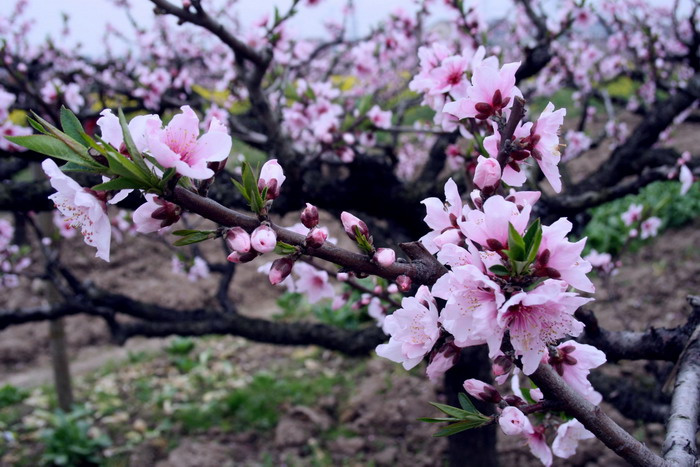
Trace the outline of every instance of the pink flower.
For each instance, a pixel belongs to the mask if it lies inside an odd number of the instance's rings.
[[[515,407],[510,406],[503,409],[498,419],[499,426],[506,435],[510,436],[534,433],[534,430],[528,418],[520,410]]]
[[[526,229],[530,214],[531,206],[526,203],[521,212],[515,203],[507,201],[501,196],[493,196],[484,201],[483,211],[473,210],[466,213],[466,220],[459,223],[462,232],[469,239],[487,249],[498,251],[506,247],[508,238],[509,222],[521,235]]]
[[[298,275],[298,279],[295,282],[296,288],[296,292],[305,294],[309,303],[313,304],[325,298],[333,298],[335,295],[335,291],[329,280],[327,272],[319,270],[308,264],[299,262],[294,266],[294,273]]]
[[[648,218],[641,223],[641,233],[640,238],[645,239],[653,237],[658,234],[658,230],[662,223],[662,221],[657,217],[653,216]]]
[[[679,180],[681,183],[681,192],[680,190],[681,195],[685,195],[690,189],[692,185],[694,180],[693,175],[688,166],[684,164],[680,166],[679,176]]]
[[[602,395],[595,390],[587,378],[591,369],[595,368],[606,362],[606,357],[603,352],[592,346],[572,341],[568,341],[560,344],[557,348],[557,357],[550,356],[549,362],[569,385],[583,396],[587,400],[593,404],[598,405],[602,399]]]
[[[537,267],[547,268],[544,275],[557,279],[560,278],[576,289],[591,293],[595,292],[595,287],[586,274],[590,272],[592,268],[591,264],[580,256],[586,242],[585,238],[573,244],[567,240],[567,234],[572,230],[572,224],[565,218],[561,218],[550,226],[542,226],[542,240],[540,246]]]
[[[434,95],[453,92],[453,88],[458,95],[465,95],[469,84],[466,78],[466,72],[469,67],[470,59],[459,55],[446,57],[442,62],[439,67],[433,69],[430,73],[432,80],[432,85],[428,92],[429,95]]]
[[[583,329],[583,324],[572,317],[575,310],[592,299],[577,296],[575,293],[565,292],[568,286],[565,282],[549,279],[530,292],[522,292],[515,294],[500,307],[498,314],[497,322],[501,329],[509,329],[511,342],[517,355],[522,356],[523,374],[530,375],[535,371],[543,357],[547,352],[547,345],[567,336],[578,336]]]
[[[362,220],[351,214],[345,211],[341,212],[341,220],[344,229],[346,233],[351,240],[356,240],[356,228],[363,235],[368,238],[369,236],[369,231],[367,226]]]
[[[106,206],[104,202],[96,197],[91,191],[81,186],[62,172],[53,160],[47,159],[42,162],[42,168],[49,178],[52,186],[58,192],[48,197],[55,203],[57,208],[74,228],[80,228],[86,244],[97,248],[96,256],[108,262],[111,238],[111,223],[106,211]]]
[[[101,117],[96,122],[100,129],[102,139],[119,151],[126,151],[122,146],[124,144],[122,129],[120,125],[118,117],[114,115],[110,109],[105,109],[100,113]],[[143,115],[132,118],[128,125],[129,132],[137,149],[142,152],[148,150],[147,132],[148,128],[159,128],[162,124],[159,116],[151,114],[149,115]]]
[[[563,123],[563,120],[566,113],[566,109],[561,109],[554,111],[554,105],[550,102],[541,114],[537,122],[533,124],[529,122],[523,125],[523,130],[531,133],[521,141],[526,144],[527,149],[538,164],[543,173],[554,189],[558,194],[561,190],[561,183],[558,165],[561,158],[559,147],[559,129]]]
[[[270,200],[275,199],[279,196],[281,187],[286,179],[282,168],[279,164],[276,159],[271,159],[263,164],[258,181],[258,189],[262,192],[263,188],[268,188],[266,199]]]
[[[384,331],[391,336],[388,343],[377,345],[376,352],[380,356],[402,364],[407,371],[416,366],[432,348],[439,336],[440,332],[438,326],[438,313],[435,301],[426,286],[420,286],[415,297],[404,297],[402,301],[402,307],[387,317],[384,326]]]
[[[484,120],[493,115],[501,115],[503,110],[512,106],[514,96],[522,97],[522,93],[515,85],[515,74],[520,65],[520,62],[506,64],[499,70],[495,61],[485,60],[475,68],[471,82],[472,86],[468,88],[466,97],[446,104],[443,111],[460,119],[473,118]]]
[[[208,179],[214,175],[214,171],[207,167],[207,163],[222,161],[228,157],[232,146],[232,141],[225,128],[215,118],[207,133],[199,137],[199,119],[189,106],[182,106],[182,113],[175,115],[165,129],[159,128],[153,119],[148,121],[147,140],[150,152],[160,165],[166,168],[175,168],[178,174],[195,179]]]
[[[276,246],[277,238],[276,234],[272,228],[263,224],[256,228],[251,235],[251,245],[258,253],[266,253],[274,251]]]
[[[486,401],[494,403],[497,403],[501,401],[501,394],[491,385],[474,378],[464,381],[463,385],[468,394],[477,399],[482,401]]]
[[[576,419],[572,419],[558,427],[556,436],[552,445],[552,450],[555,455],[562,458],[568,458],[575,454],[578,444],[580,440],[589,439],[593,438],[595,436],[590,432]]]
[[[463,347],[488,343],[493,353],[500,348],[502,334],[497,325],[498,308],[504,303],[505,299],[498,284],[490,279],[472,264],[456,267],[449,272],[439,278],[433,286],[432,292],[435,297],[445,299],[447,303],[441,313],[439,321],[446,331],[450,332],[455,337],[455,345]]]
[[[133,216],[133,221],[136,227],[136,231],[140,233],[148,233],[158,231],[175,223],[180,219],[181,209],[179,206],[164,200],[152,194],[145,194],[147,201],[134,211]]]
[[[453,347],[449,346],[446,349],[439,352],[434,355],[426,368],[426,374],[431,382],[438,382],[438,379],[445,374],[445,372],[454,366],[459,356],[459,351]]]
[[[628,209],[628,210],[624,212],[621,216],[623,221],[626,226],[630,226],[635,223],[641,220],[641,216],[643,211],[643,205],[639,204],[631,204]]]
[[[553,461],[552,452],[546,441],[544,434],[546,429],[546,428],[543,424],[533,428],[533,433],[529,433],[525,435],[528,446],[532,454],[536,457],[547,467],[551,466]]]
[[[421,238],[420,240],[429,252],[434,253],[438,252],[440,248],[435,242],[436,238],[450,230],[457,230],[453,233],[459,234],[458,222],[462,217],[462,201],[455,182],[450,178],[446,183],[444,189],[446,202],[444,202],[435,197],[428,198],[422,201],[426,208],[426,214],[424,221],[432,231]]]
[[[391,127],[392,111],[382,111],[378,105],[374,105],[367,114],[367,116],[374,126],[378,128],[385,129]]]
[[[474,184],[488,195],[499,185],[501,178],[501,168],[497,160],[491,157],[487,158],[483,156],[479,156],[474,176]]]
[[[373,318],[377,321],[377,326],[382,327],[384,323],[386,316],[386,312],[381,304],[381,300],[377,297],[373,297],[367,306],[368,315]]]
[[[251,238],[249,234],[245,230],[240,227],[232,227],[226,234],[226,241],[229,247],[234,251],[240,253],[246,253],[250,251],[251,245]]]
[[[374,262],[383,267],[389,267],[394,264],[396,257],[394,250],[387,248],[380,248],[376,250],[376,251],[373,257]]]

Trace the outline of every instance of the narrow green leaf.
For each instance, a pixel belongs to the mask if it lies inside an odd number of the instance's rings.
[[[478,414],[480,413],[473,404],[468,396],[464,393],[459,393],[458,395],[458,399],[461,407],[466,411],[472,413]]]
[[[528,263],[532,263],[536,259],[539,248],[542,238],[542,229],[539,217],[528,229],[524,238],[527,253],[526,260]]]
[[[173,245],[178,246],[184,246],[204,241],[214,237],[215,234],[208,231],[202,231],[189,235],[185,236],[182,238],[174,242]]]
[[[45,127],[48,133],[62,142],[67,146],[78,156],[85,161],[87,165],[93,166],[97,164],[89,155],[83,144],[75,140],[63,132],[34,112],[32,112],[32,116]]]
[[[516,260],[525,260],[526,252],[525,247],[525,243],[521,235],[517,231],[509,221],[508,249],[509,251],[509,258]]]
[[[366,95],[361,98],[358,102],[357,106],[358,114],[361,116],[365,115],[371,108],[374,101],[374,97],[370,94],[371,95]]]
[[[134,163],[134,162],[128,159],[121,154],[109,150],[105,152],[105,157],[107,158],[110,170],[117,175],[123,176],[129,178],[140,180],[146,183],[150,183],[145,179],[145,175],[141,171]]]
[[[469,420],[451,424],[444,428],[433,435],[435,437],[439,437],[450,436],[463,431],[479,427],[483,425],[485,421],[477,420]]]
[[[87,167],[82,163],[68,162],[61,166],[61,170],[65,172],[68,171],[76,172],[80,172],[95,173],[95,172],[102,173],[106,173],[106,167],[105,170],[99,171],[95,168]]]
[[[21,146],[38,153],[50,156],[86,167],[94,168],[98,168],[99,164],[94,161],[90,164],[86,163],[86,160],[78,156],[73,150],[60,140],[52,136],[46,135],[30,135],[24,136],[5,137],[10,141]]]
[[[245,188],[241,183],[232,178],[231,179],[231,180],[240,193],[241,193],[248,202],[250,205],[250,201],[251,201]]]
[[[137,148],[130,133],[125,116],[121,108],[118,108],[118,114],[119,120],[123,135],[123,140],[128,152],[131,156],[137,167],[138,167],[146,174],[151,175],[150,169],[148,167],[145,163],[141,152]]]
[[[60,120],[63,131],[70,137],[75,140],[84,147],[88,147],[87,143],[83,142],[82,135],[85,133],[80,122],[73,112],[64,106],[61,106],[60,113]]]
[[[470,416],[470,412],[451,406],[434,402],[428,402],[433,406],[444,413],[450,416],[455,417],[461,420],[466,418]]]
[[[454,422],[458,422],[462,420],[460,419],[449,417],[438,418],[423,417],[416,420],[429,423]]]
[[[38,122],[34,119],[30,117],[27,117],[27,121],[30,125],[33,128],[37,131],[41,133],[45,134],[47,133],[43,126]]]
[[[183,229],[181,230],[173,231],[172,234],[178,236],[185,236],[200,232],[202,232],[200,230],[190,229]],[[213,231],[209,231],[207,232],[211,232]]]
[[[491,272],[498,276],[507,276],[511,274],[511,273],[505,266],[496,264],[498,265],[491,266],[489,269]]]

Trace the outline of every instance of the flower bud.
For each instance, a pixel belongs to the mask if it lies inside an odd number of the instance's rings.
[[[488,402],[497,403],[501,401],[502,397],[495,387],[477,379],[472,379],[465,380],[463,384],[465,390],[473,397],[479,400]]]
[[[232,227],[226,234],[226,241],[229,247],[234,251],[240,253],[246,253],[250,251],[251,245],[251,239],[249,234],[245,230],[240,227]]]
[[[377,264],[383,267],[389,267],[394,264],[396,257],[395,253],[392,249],[388,248],[378,248],[373,257],[373,261]]]
[[[401,292],[406,292],[410,290],[412,283],[412,281],[410,277],[405,275],[401,275],[397,277],[395,281],[398,287]]]
[[[474,184],[484,192],[488,194],[492,193],[499,184],[501,177],[501,168],[498,162],[495,158],[486,158],[482,156],[479,156],[474,176]]]
[[[380,285],[376,285],[373,290],[373,293],[376,295],[381,295],[384,291],[382,286]]]
[[[258,189],[262,192],[263,188],[268,188],[266,200],[274,200],[279,196],[281,187],[286,178],[281,167],[275,158],[266,162],[261,169],[260,175],[258,181]]]
[[[294,264],[294,260],[290,257],[282,257],[284,258],[279,258],[274,261],[273,262],[268,275],[269,280],[272,285],[276,285],[280,283],[289,276],[292,270]]]
[[[327,238],[326,232],[322,230],[317,228],[313,228],[307,235],[306,239],[306,243],[308,247],[314,248],[318,248],[323,245]]]
[[[359,303],[363,306],[365,306],[369,304],[371,299],[371,294],[365,293],[361,295],[360,301]]]
[[[387,292],[391,294],[399,293],[398,292],[398,286],[395,284],[390,284],[387,288]]]
[[[267,225],[263,224],[256,228],[251,235],[251,244],[254,249],[260,253],[267,253],[273,251],[275,248],[277,240],[276,233]]]
[[[361,234],[362,234],[369,239],[369,231],[367,225],[361,220],[355,216],[345,211],[341,213],[341,220],[345,231],[349,238],[354,241],[356,240],[355,228],[357,228]]]
[[[349,278],[349,274],[344,272],[339,272],[338,274],[337,272],[336,279],[340,282],[346,282]]]
[[[258,253],[253,250],[244,253],[240,253],[234,250],[227,258],[228,261],[236,264],[241,263],[246,263],[251,261],[257,257]]]
[[[319,220],[319,216],[318,209],[314,206],[306,202],[306,208],[302,212],[300,216],[302,224],[307,228],[312,229],[318,225]]]

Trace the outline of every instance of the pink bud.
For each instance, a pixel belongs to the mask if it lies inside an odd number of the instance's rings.
[[[340,272],[336,274],[336,279],[341,282],[345,282],[349,279],[349,275],[348,273]]]
[[[286,178],[281,167],[275,158],[266,162],[261,169],[260,175],[258,181],[258,189],[262,192],[263,188],[268,188],[266,199],[271,200],[275,199],[279,196],[281,187]]]
[[[465,390],[473,397],[479,400],[488,402],[497,403],[502,400],[500,393],[491,385],[477,379],[467,379],[463,384]]]
[[[251,235],[251,246],[257,251],[261,253],[267,253],[273,251],[275,248],[277,239],[276,234],[268,225],[263,224],[256,228]]]
[[[395,253],[392,249],[386,248],[380,248],[376,250],[376,251],[373,257],[373,261],[379,265],[383,267],[389,267],[394,264],[396,258]]]
[[[474,176],[474,184],[486,193],[492,193],[499,183],[501,178],[501,168],[498,162],[495,158],[486,158],[483,156],[479,156]]]
[[[228,261],[234,263],[246,263],[251,261],[257,257],[258,253],[253,250],[244,253],[240,253],[234,250],[227,258]]]
[[[229,247],[234,251],[240,253],[245,253],[250,251],[251,243],[250,235],[246,231],[240,227],[232,227],[226,234],[226,241]]]
[[[363,306],[365,306],[369,304],[371,299],[371,295],[367,293],[361,295],[360,304]]]
[[[398,292],[398,286],[395,284],[390,284],[387,288],[387,292],[391,294],[399,293]]]
[[[268,275],[269,280],[272,285],[276,285],[280,283],[289,276],[292,270],[294,264],[294,260],[289,257],[282,257],[284,258],[279,258],[273,261],[271,268]]]
[[[525,433],[533,433],[534,431],[532,426],[528,419],[520,410],[514,407],[506,407],[502,412],[499,418],[499,424],[504,433],[509,436],[518,435]]]
[[[319,216],[318,209],[314,206],[306,202],[306,208],[302,212],[300,216],[302,224],[307,228],[312,229],[318,225],[319,220]]]
[[[369,231],[367,225],[361,220],[355,216],[345,211],[341,213],[341,219],[345,232],[353,242],[356,238],[355,228],[357,228],[361,234],[368,238],[369,236]]]
[[[383,293],[383,289],[381,285],[376,285],[373,290],[374,294],[376,295],[380,295]]]
[[[323,245],[327,238],[326,232],[322,230],[317,228],[313,228],[307,235],[306,239],[306,243],[308,247],[314,248],[318,248]]]
[[[395,281],[400,291],[405,292],[409,291],[411,287],[412,283],[412,281],[410,277],[405,275],[401,275],[397,277]]]

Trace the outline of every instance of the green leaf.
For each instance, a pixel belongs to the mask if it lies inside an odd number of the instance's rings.
[[[75,140],[65,133],[61,131],[49,122],[44,119],[34,112],[32,112],[32,116],[45,127],[48,133],[62,142],[79,157],[85,161],[84,165],[93,166],[99,166],[99,164],[92,159],[89,155],[86,148],[82,143]]]
[[[526,256],[526,262],[531,263],[536,259],[539,248],[542,238],[542,229],[539,217],[528,229],[524,238],[527,253]]]
[[[509,221],[508,249],[507,253],[510,258],[514,260],[525,260],[526,253],[525,244],[524,240],[511,223]]]
[[[73,150],[60,140],[48,135],[30,135],[26,136],[21,136],[5,137],[10,141],[26,148],[32,151],[59,159],[74,163],[86,167],[95,168],[99,168],[99,164],[95,162],[91,164],[86,163],[86,160],[77,155]]]
[[[211,231],[200,231],[195,233],[188,235],[174,242],[173,245],[178,246],[184,246],[192,244],[201,242],[215,237],[215,232]]]
[[[459,393],[458,398],[460,405],[465,411],[476,414],[479,414],[479,412],[473,404],[468,396],[464,393]]]
[[[460,432],[470,429],[476,428],[484,425],[485,421],[480,419],[470,420],[462,421],[457,423],[451,424],[439,431],[432,436],[436,437],[441,437],[453,435]]]
[[[201,231],[193,229],[183,229],[181,230],[173,231],[172,234],[178,236],[185,236],[200,232],[202,232]],[[207,231],[210,232],[212,231]]]
[[[505,266],[497,264],[497,265],[492,266],[488,269],[497,276],[509,276],[511,273]]]
[[[148,167],[145,162],[141,153],[137,148],[130,133],[125,116],[121,108],[119,108],[118,111],[119,122],[122,130],[124,143],[128,152],[131,156],[137,167],[139,167],[145,174],[152,175]]]
[[[85,133],[81,124],[75,114],[64,106],[61,106],[60,113],[60,120],[63,131],[70,137],[85,147],[89,145],[83,141],[82,135]]]
[[[451,406],[434,402],[428,402],[433,406],[444,413],[450,416],[455,417],[461,420],[465,419],[473,414],[469,412],[452,406]]]
[[[354,228],[355,232],[355,238],[357,243],[361,250],[369,254],[371,254],[374,250],[372,243],[369,240],[362,232],[361,234],[359,227],[355,226]]]
[[[231,180],[235,186],[248,202],[250,205],[250,199],[246,190],[244,186],[239,182],[232,178],[231,179]]]
[[[42,125],[34,119],[30,117],[27,117],[27,121],[32,128],[41,133],[46,134],[46,131]]]
[[[148,188],[149,185],[140,180],[136,180],[124,177],[119,177],[97,185],[91,188],[94,190],[101,191],[131,189],[141,189]]]
[[[423,417],[416,420],[431,423],[452,422],[456,422],[461,421],[461,419],[453,418],[454,417],[433,418],[427,417]]]
[[[94,173],[98,170],[90,167],[87,167],[81,163],[68,162],[61,166],[61,170],[65,172],[68,171],[79,172]],[[100,173],[106,173],[106,168],[105,167]]]
[[[287,255],[293,254],[298,252],[298,248],[292,245],[288,244],[284,242],[278,241],[275,248],[274,253],[280,255],[286,256]]]

